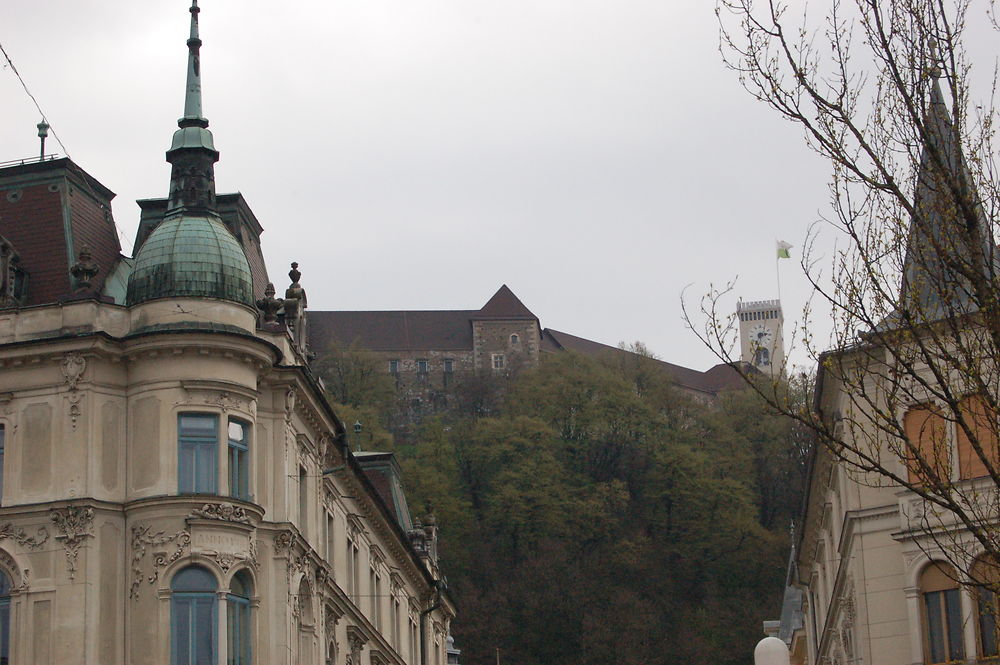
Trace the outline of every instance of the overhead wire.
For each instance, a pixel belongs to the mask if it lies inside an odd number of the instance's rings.
[[[60,147],[63,153],[75,167],[70,154],[47,116],[42,109],[37,99],[28,87],[24,79],[13,62],[11,57],[0,41],[0,50],[6,62],[17,78],[26,94],[32,102],[44,122]],[[131,237],[114,219],[109,207],[107,211],[107,218],[114,224],[120,243],[122,238],[132,244]],[[78,166],[77,168],[80,178],[86,188],[95,201],[100,202],[101,199],[90,185],[88,178]],[[103,209],[104,204],[99,203]]]

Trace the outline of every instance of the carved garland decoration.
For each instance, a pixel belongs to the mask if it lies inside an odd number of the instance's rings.
[[[130,598],[137,599],[139,588],[143,579],[142,563],[148,547],[176,543],[174,551],[168,556],[166,552],[154,553],[152,573],[145,577],[148,583],[153,585],[159,578],[159,570],[179,559],[190,544],[191,540],[190,533],[186,530],[180,530],[168,536],[163,530],[150,534],[151,527],[147,525],[132,526],[132,570],[133,576],[130,592]]]
[[[92,536],[90,529],[95,514],[91,507],[71,505],[61,509],[51,509],[51,519],[57,530],[56,540],[61,541],[66,553],[68,574],[71,581],[75,579],[79,550],[86,539]]]
[[[86,361],[84,357],[75,353],[65,355],[60,366],[62,374],[67,384],[69,390],[67,397],[70,404],[69,414],[72,428],[76,429],[78,420],[82,413],[80,405],[82,397],[78,384],[86,368]]]
[[[49,533],[46,527],[43,526],[38,529],[35,537],[29,537],[23,528],[14,527],[12,523],[7,523],[0,526],[0,540],[7,539],[13,540],[18,544],[32,550],[38,550],[49,538]]]
[[[253,524],[243,507],[233,505],[232,503],[224,502],[222,503],[209,503],[205,504],[200,508],[195,508],[189,513],[188,518],[199,518],[247,524]]]

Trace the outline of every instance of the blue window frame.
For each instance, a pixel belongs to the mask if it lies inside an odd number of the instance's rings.
[[[177,573],[172,582],[171,613],[171,665],[216,665],[218,651],[216,641],[217,611],[216,580],[208,570],[198,566],[190,566]]]
[[[241,571],[234,576],[227,599],[227,627],[228,665],[252,665],[251,631],[250,614],[250,598],[252,594],[252,585],[246,573]]]
[[[180,493],[217,493],[218,416],[214,414],[187,413],[178,415],[178,476]]]
[[[229,487],[230,495],[236,498],[250,501],[249,482],[249,425],[239,420],[231,419],[228,425],[228,453],[229,475]]]

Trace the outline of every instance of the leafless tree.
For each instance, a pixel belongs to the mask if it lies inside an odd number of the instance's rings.
[[[812,227],[801,265],[815,292],[811,310],[833,318],[832,351],[813,339],[809,309],[795,335],[818,367],[818,396],[813,409],[788,401],[779,381],[766,381],[745,370],[747,380],[775,407],[814,432],[823,449],[845,463],[858,483],[906,488],[922,499],[924,509],[910,516],[912,528],[922,528],[961,571],[971,569],[966,552],[980,549],[1000,562],[1000,458],[998,454],[1000,399],[1000,292],[994,237],[1000,203],[993,142],[996,112],[992,103],[975,104],[970,86],[972,67],[966,52],[966,27],[974,17],[985,23],[994,8],[984,0],[830,0],[795,7],[780,0],[717,0],[723,58],[750,94],[802,128],[808,145],[831,163],[828,215]],[[726,361],[735,361],[737,322],[729,313],[731,286],[711,291],[688,320],[704,342]],[[816,248],[816,232],[833,227],[838,249],[824,258]]]

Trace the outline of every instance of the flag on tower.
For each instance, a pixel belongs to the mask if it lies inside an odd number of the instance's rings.
[[[789,250],[793,247],[793,245],[784,241],[778,240],[776,243],[777,254],[777,258],[790,258],[790,254]]]

